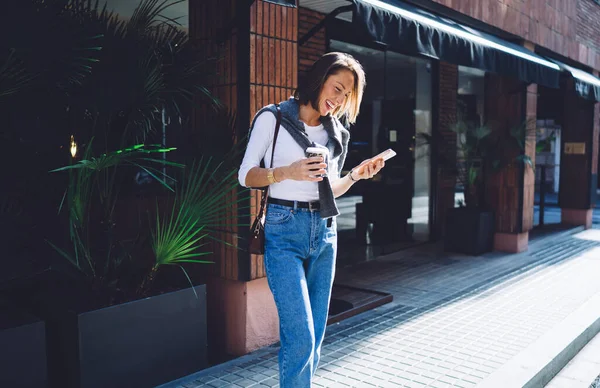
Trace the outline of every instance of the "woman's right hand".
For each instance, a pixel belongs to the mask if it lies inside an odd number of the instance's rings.
[[[286,173],[285,171],[286,178],[298,181],[305,181],[318,182],[324,179],[321,177],[315,177],[315,175],[322,175],[326,174],[327,165],[324,161],[322,156],[317,156],[315,157],[307,158],[299,160],[286,167]]]

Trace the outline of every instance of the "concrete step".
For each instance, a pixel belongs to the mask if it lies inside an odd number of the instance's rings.
[[[600,333],[600,293],[596,293],[565,319],[516,356],[477,385],[478,388],[499,388],[509,387],[538,388],[546,386],[594,337]],[[600,261],[600,255],[596,254],[592,259]],[[564,387],[575,388],[577,385],[567,385]],[[600,372],[600,368],[596,371],[596,375]],[[579,287],[576,283],[572,287]],[[592,381],[588,380],[588,386]]]
[[[600,332],[600,293],[592,298],[575,312],[528,348],[485,379],[478,387],[485,388],[515,387],[532,388],[544,387],[575,357],[590,340]]]
[[[554,378],[550,382],[545,388],[600,388],[600,335],[596,335]]]

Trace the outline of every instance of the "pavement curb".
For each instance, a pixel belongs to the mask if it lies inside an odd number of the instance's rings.
[[[545,334],[537,341],[481,382],[477,388],[493,388],[508,387],[537,388],[545,386],[552,378],[558,374],[561,370],[596,334],[600,333],[600,293],[597,293],[563,321]]]

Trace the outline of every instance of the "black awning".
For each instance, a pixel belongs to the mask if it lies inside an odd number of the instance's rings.
[[[447,62],[516,77],[521,80],[558,89],[561,70],[559,66],[521,46],[432,14],[424,10],[397,0],[352,0],[355,5],[353,24],[371,36],[374,40],[388,45],[394,50],[411,55],[420,54]]]
[[[297,1],[295,0],[263,0],[264,2],[275,3],[273,4],[278,4],[290,7],[297,7]]]
[[[600,79],[592,74],[582,70],[575,68],[553,59],[550,60],[554,62],[573,77],[575,90],[578,95],[586,99],[600,101]]]

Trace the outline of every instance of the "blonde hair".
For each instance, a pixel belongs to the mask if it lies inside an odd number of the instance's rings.
[[[331,52],[325,54],[318,59],[311,67],[300,82],[298,88],[295,93],[295,97],[303,104],[311,103],[315,110],[319,105],[319,100],[321,91],[328,77],[342,70],[349,70],[354,76],[354,84],[351,93],[344,101],[344,103],[337,107],[331,114],[338,119],[345,115],[349,123],[355,123],[358,116],[366,82],[365,72],[360,64],[354,57],[349,54],[338,52]]]

